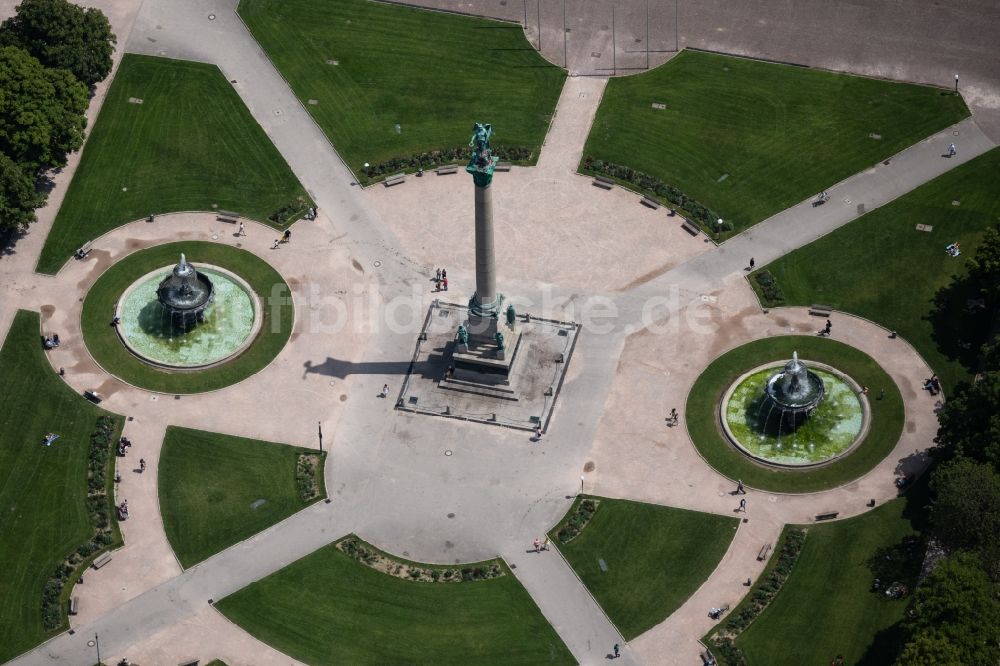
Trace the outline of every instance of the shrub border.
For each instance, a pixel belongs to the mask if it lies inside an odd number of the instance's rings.
[[[454,566],[422,563],[400,558],[384,551],[369,543],[352,533],[336,541],[334,545],[340,551],[360,564],[386,575],[415,582],[436,583],[454,583],[483,581],[502,577],[510,573],[506,563],[499,558],[477,562],[458,564]],[[383,564],[390,566],[395,565],[394,572],[387,571],[379,566]]]

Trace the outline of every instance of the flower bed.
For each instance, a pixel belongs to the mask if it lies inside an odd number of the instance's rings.
[[[560,543],[567,544],[579,535],[590,521],[600,505],[600,499],[588,497],[581,497],[576,502],[563,523],[556,528],[555,533]]]
[[[394,158],[369,166],[366,171],[361,177],[367,182],[377,181],[381,178],[400,172],[428,169],[443,165],[468,161],[471,153],[469,147],[463,146],[431,151],[403,157]],[[530,148],[497,145],[491,147],[493,155],[501,160],[521,164],[529,163],[534,153]]]
[[[336,544],[337,548],[353,559],[380,572],[400,578],[421,582],[453,583],[486,580],[505,576],[505,567],[497,560],[468,564],[462,567],[422,564],[396,558],[382,551],[352,535],[343,539]]]
[[[307,501],[313,499],[321,492],[317,480],[317,470],[320,464],[321,456],[314,454],[300,454],[297,459],[296,474],[296,480],[298,489],[302,500]]]

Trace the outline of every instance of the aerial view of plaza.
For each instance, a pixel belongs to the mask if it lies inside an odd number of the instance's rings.
[[[604,664],[734,666],[1000,666],[1000,2],[991,0],[0,0],[0,663],[20,666],[523,665]]]

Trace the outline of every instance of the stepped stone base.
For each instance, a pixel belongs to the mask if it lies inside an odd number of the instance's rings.
[[[575,323],[535,318],[526,321],[519,317],[512,331],[503,320],[496,324],[505,336],[505,350],[499,354],[494,338],[485,334],[470,335],[468,348],[457,341],[458,325],[469,322],[468,307],[436,301],[430,308],[401,397],[396,405],[398,409],[530,430],[538,426],[546,427],[574,348],[578,327]]]

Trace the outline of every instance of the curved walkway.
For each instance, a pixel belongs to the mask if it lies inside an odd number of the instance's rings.
[[[681,428],[663,429],[662,414],[682,401],[699,370],[718,354],[749,339],[791,331],[812,332],[817,322],[798,308],[761,314],[743,278],[742,267],[750,255],[762,263],[855,219],[857,201],[875,208],[993,146],[971,120],[960,125],[959,159],[937,160],[944,132],[829,190],[843,206],[793,207],[716,248],[667,227],[624,191],[602,192],[573,174],[603,82],[569,80],[537,169],[516,170],[496,182],[512,238],[535,239],[538,221],[552,220],[545,245],[533,254],[513,252],[499,265],[500,279],[513,299],[586,321],[553,419],[554,427],[538,446],[517,432],[394,412],[389,402],[373,398],[384,382],[395,390],[406,371],[416,331],[412,322],[390,327],[386,314],[403,304],[420,317],[432,297],[426,280],[435,265],[454,260],[457,291],[469,292],[468,248],[443,257],[400,222],[428,201],[465,225],[471,187],[426,177],[391,190],[360,191],[326,140],[231,11],[209,22],[197,1],[146,0],[128,43],[130,50],[218,63],[321,208],[321,219],[294,225],[292,244],[270,251],[274,231],[252,223],[244,239],[206,214],[181,214],[126,225],[101,237],[88,261],[68,263],[55,278],[26,274],[47,228],[40,225],[0,268],[4,323],[16,307],[36,308],[65,341],[49,358],[75,390],[95,389],[108,396],[106,407],[134,418],[127,430],[136,443],[125,463],[144,456],[152,468],[124,480],[119,492],[129,497],[133,518],[123,524],[127,545],[104,570],[87,575],[84,609],[74,635],[63,634],[12,663],[90,663],[86,637],[99,632],[106,653],[133,658],[132,647],[155,663],[214,657],[220,640],[234,663],[284,662],[207,607],[209,599],[219,599],[352,530],[391,552],[422,561],[455,562],[503,554],[578,661],[602,663],[611,644],[624,642],[561,558],[524,554],[532,538],[545,532],[568,508],[584,474],[585,490],[721,513],[732,512],[731,484],[700,460]],[[184,238],[239,244],[273,264],[291,285],[297,314],[291,342],[263,372],[236,385],[207,395],[173,398],[135,389],[101,372],[81,342],[79,328],[80,299],[104,268],[131,251]],[[325,472],[332,504],[318,504],[181,573],[156,519],[144,520],[155,508],[155,462],[167,423],[315,447],[316,421],[322,421],[331,451]],[[746,593],[736,583],[759,573],[760,565],[747,556],[789,522],[800,522],[835,503],[845,516],[863,512],[868,498],[886,501],[894,492],[890,479],[897,465],[920,466],[934,429],[933,409],[917,386],[931,372],[903,340],[888,340],[877,325],[837,314],[833,337],[859,347],[883,363],[903,391],[908,428],[893,453],[865,478],[841,488],[802,497],[750,492],[750,512],[718,569],[679,611],[626,648],[624,661],[688,661],[708,625],[705,609]],[[631,241],[652,246],[620,276],[630,250],[607,220],[627,206],[643,231]],[[587,323],[580,306],[596,296],[619,311],[604,334],[599,321]],[[565,241],[582,227],[591,241],[568,251]],[[431,238],[448,238],[448,226],[423,231]],[[470,245],[467,225],[454,244]],[[564,262],[565,251],[583,255]]]

